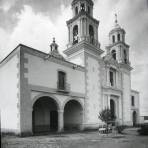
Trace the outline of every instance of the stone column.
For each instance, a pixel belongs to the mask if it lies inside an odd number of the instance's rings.
[[[63,130],[64,126],[64,120],[63,122],[64,111],[62,110],[58,110],[58,132],[62,132],[64,129]]]
[[[110,95],[108,93],[107,103],[108,101],[108,107],[110,110]]]

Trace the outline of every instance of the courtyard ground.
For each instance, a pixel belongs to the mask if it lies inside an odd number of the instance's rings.
[[[68,134],[58,134],[42,136],[36,136],[23,138],[13,137],[4,137],[2,140],[2,148],[148,148],[148,136],[139,136],[137,133],[137,129],[133,128],[129,128],[124,131],[124,134],[121,135],[114,133],[107,135],[103,135],[98,133],[97,131],[93,132],[74,133]]]

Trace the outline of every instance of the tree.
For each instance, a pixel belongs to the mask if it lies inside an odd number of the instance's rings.
[[[107,128],[108,128],[108,124],[114,122],[116,118],[112,113],[110,109],[108,108],[106,108],[102,110],[99,114],[98,118],[107,124]]]

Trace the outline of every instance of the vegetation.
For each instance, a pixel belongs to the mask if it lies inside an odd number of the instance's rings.
[[[100,112],[98,117],[101,121],[106,123],[107,129],[107,133],[110,131],[109,126],[109,124],[114,124],[115,122],[116,117],[112,114],[111,110],[107,108],[106,108]]]
[[[107,125],[111,123],[115,122],[116,117],[112,114],[111,110],[107,108],[106,108],[100,112],[98,118],[99,116],[99,119],[107,124]]]
[[[146,124],[141,125],[140,129],[138,131],[139,134],[142,135],[148,135],[148,123]]]
[[[118,124],[119,123],[115,122],[116,118],[110,109],[106,108],[100,112],[98,118],[102,121],[106,123],[106,124],[108,130],[109,124],[110,124],[114,126],[115,126],[115,130],[117,130],[117,132],[121,134],[126,127],[127,126],[122,125],[118,125]]]
[[[118,133],[122,134],[123,130],[127,127],[123,125],[118,125],[117,127],[116,125],[116,129]]]

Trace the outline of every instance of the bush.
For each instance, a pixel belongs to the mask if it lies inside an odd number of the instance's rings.
[[[123,130],[127,127],[123,125],[118,125],[120,126],[116,126],[116,129],[118,133],[122,134]]]
[[[138,131],[139,134],[142,135],[148,135],[148,123],[146,124],[141,125],[140,129]]]

